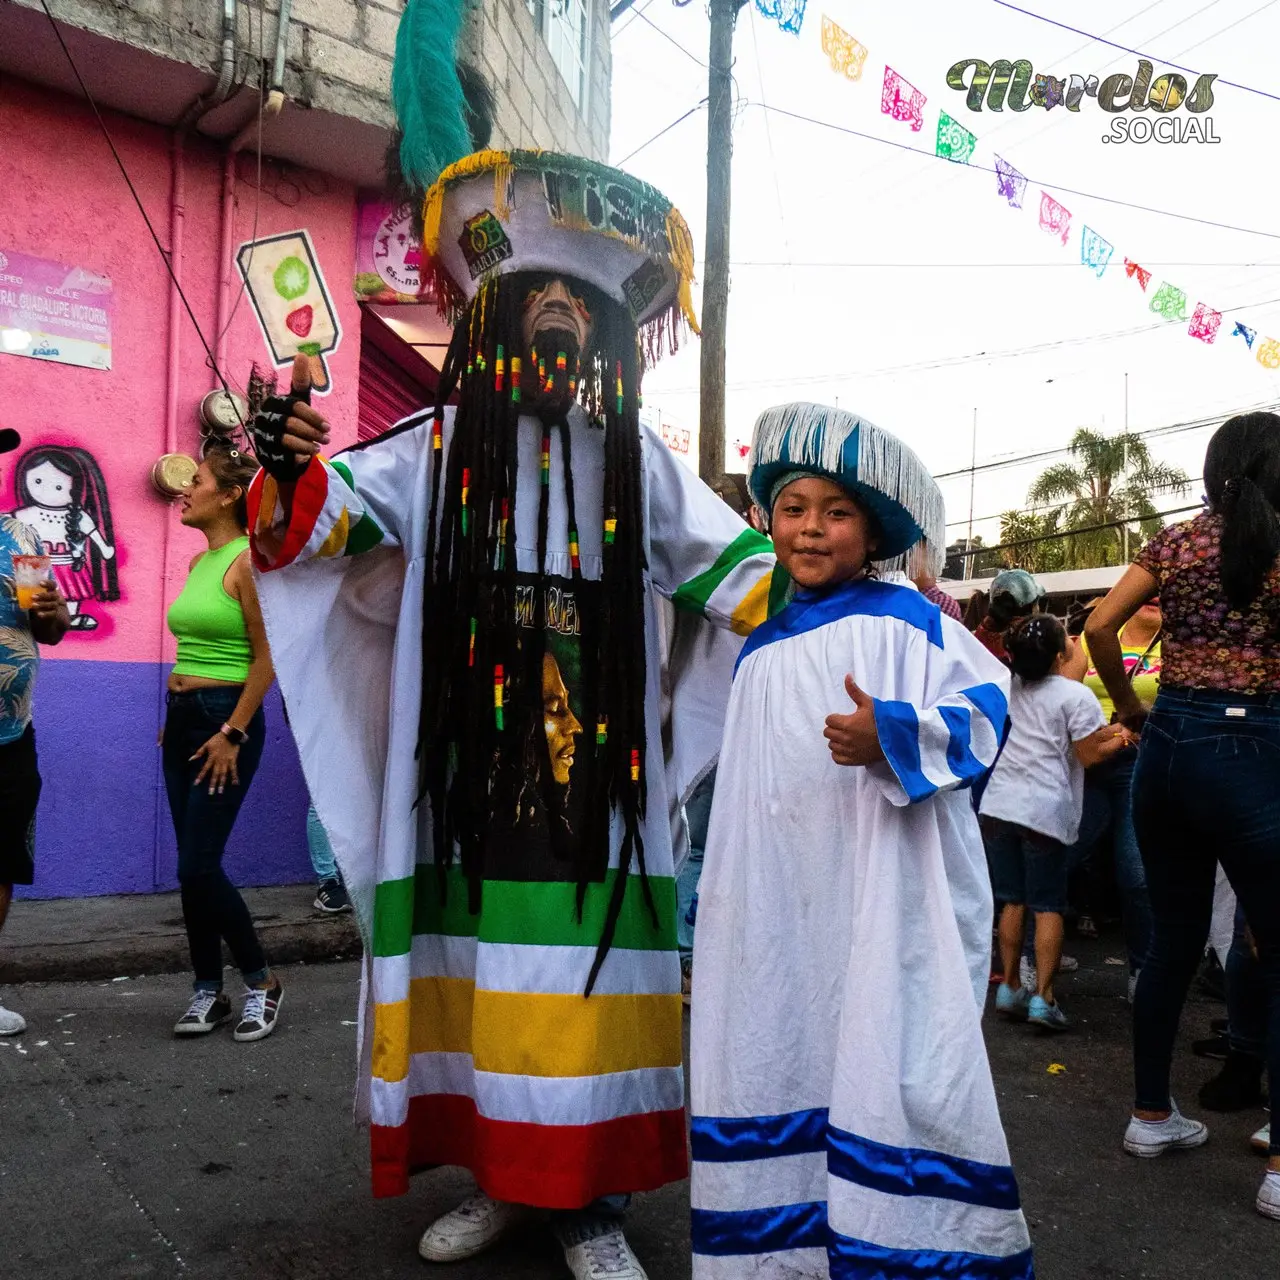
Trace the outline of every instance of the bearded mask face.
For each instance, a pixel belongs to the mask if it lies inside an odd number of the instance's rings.
[[[566,409],[575,396],[581,354],[590,341],[596,325],[583,290],[558,277],[534,279],[523,302],[521,320],[523,341],[532,369],[537,377],[535,400],[542,409]]]

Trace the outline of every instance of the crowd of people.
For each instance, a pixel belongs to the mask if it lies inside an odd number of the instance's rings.
[[[354,906],[365,941],[358,1106],[369,1127],[374,1194],[403,1194],[415,1169],[450,1163],[472,1171],[478,1192],[426,1228],[418,1250],[434,1264],[473,1257],[516,1228],[547,1224],[577,1280],[644,1280],[622,1229],[630,1195],[691,1175],[692,1245],[697,1278],[869,1275],[1032,1278],[1033,1255],[985,1052],[983,1009],[1052,1034],[1072,1028],[1057,989],[1068,917],[1098,913],[1108,865],[1122,905],[1133,1009],[1135,1092],[1123,1149],[1142,1158],[1203,1144],[1208,1130],[1169,1097],[1170,1061],[1184,1001],[1205,949],[1220,865],[1240,907],[1226,971],[1225,1061],[1204,1105],[1256,1107],[1280,1057],[1280,417],[1250,413],[1222,425],[1205,459],[1206,512],[1152,536],[1114,589],[1083,616],[1054,617],[1032,574],[1004,571],[966,622],[937,580],[945,515],[933,477],[904,443],[853,413],[801,402],[768,409],[756,423],[744,486],[715,495],[639,425],[640,375],[688,319],[688,228],[658,192],[610,170],[611,199],[637,223],[626,236],[557,204],[602,167],[543,153],[482,153],[449,166],[426,195],[426,256],[457,321],[435,404],[381,437],[329,458],[330,425],[310,401],[309,364],[300,356],[289,391],[254,407],[253,450],[209,450],[181,504],[181,521],[206,539],[168,616],[178,646],[161,743],[196,990],[174,1033],[203,1035],[234,1019],[236,1040],[257,1041],[276,1028],[283,992],[221,855],[263,751],[263,697],[278,678],[313,797],[310,827],[320,910]],[[20,604],[12,559],[41,551],[30,529],[0,522],[0,639],[18,652],[19,678],[0,686],[0,923],[15,883],[30,883],[38,778],[30,704],[38,643],[58,643],[70,618],[53,582]],[[1269,1160],[1255,1207],[1280,1221],[1280,1140],[1260,1130]],[[681,993],[691,998],[691,1138],[686,1138]],[[480,218],[506,253],[473,270],[471,229]],[[238,1019],[223,988],[223,941],[247,987]]]

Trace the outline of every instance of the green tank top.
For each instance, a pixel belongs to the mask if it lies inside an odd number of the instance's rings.
[[[175,674],[242,684],[247,678],[253,655],[241,605],[226,592],[222,581],[235,559],[250,546],[248,536],[242,536],[214,551],[205,552],[193,565],[183,589],[168,611],[168,627],[177,640],[177,662],[173,669]]]

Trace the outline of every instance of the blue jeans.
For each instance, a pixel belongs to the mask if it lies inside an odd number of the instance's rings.
[[[693,939],[696,916],[697,890],[702,872],[716,773],[713,769],[694,790],[686,806],[686,820],[689,828],[690,854],[677,879],[677,940],[682,966],[687,967],[692,962]]]
[[[1233,1050],[1261,1059],[1266,1055],[1268,998],[1260,963],[1253,955],[1245,935],[1245,919],[1243,910],[1237,907],[1233,939],[1225,968],[1225,982],[1229,1043]]]
[[[221,991],[223,983],[221,941],[225,939],[235,963],[249,986],[266,980],[268,965],[245,902],[221,867],[227,841],[262,755],[265,737],[265,716],[260,708],[251,720],[237,762],[239,785],[229,783],[223,793],[210,795],[208,781],[194,782],[202,763],[189,759],[232,715],[242,690],[239,685],[167,694],[168,707],[162,745],[163,773],[178,846],[178,869],[184,918],[197,991]]]
[[[1280,1082],[1280,694],[1248,697],[1214,690],[1162,688],[1144,730],[1134,781],[1134,820],[1146,868],[1154,919],[1151,953],[1139,979],[1134,1008],[1135,1107],[1160,1111],[1170,1107],[1169,1076],[1174,1044],[1184,1001],[1208,940],[1217,862],[1223,866],[1255,937],[1268,1000],[1267,1049],[1269,1079]],[[1271,1155],[1280,1155],[1280,1127],[1272,1126]]]
[[[314,804],[310,804],[307,811],[306,826],[308,848],[313,871],[319,882],[339,879],[339,874],[331,845],[323,826],[318,817]]]
[[[1132,798],[1132,781],[1137,762],[1137,753],[1128,750],[1086,771],[1083,814],[1076,848],[1083,857],[1109,833],[1117,883],[1121,897],[1130,972],[1135,972],[1144,965],[1150,948],[1152,924],[1152,912],[1144,865],[1134,826]]]

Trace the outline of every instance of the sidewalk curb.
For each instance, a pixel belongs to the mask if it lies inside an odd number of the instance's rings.
[[[185,934],[128,941],[119,940],[51,942],[36,947],[4,948],[0,966],[0,986],[27,982],[82,981],[128,976],[161,974],[186,971],[191,966]],[[315,924],[258,924],[258,933],[271,964],[279,965],[359,958],[363,950],[358,931],[350,917],[317,920]]]

